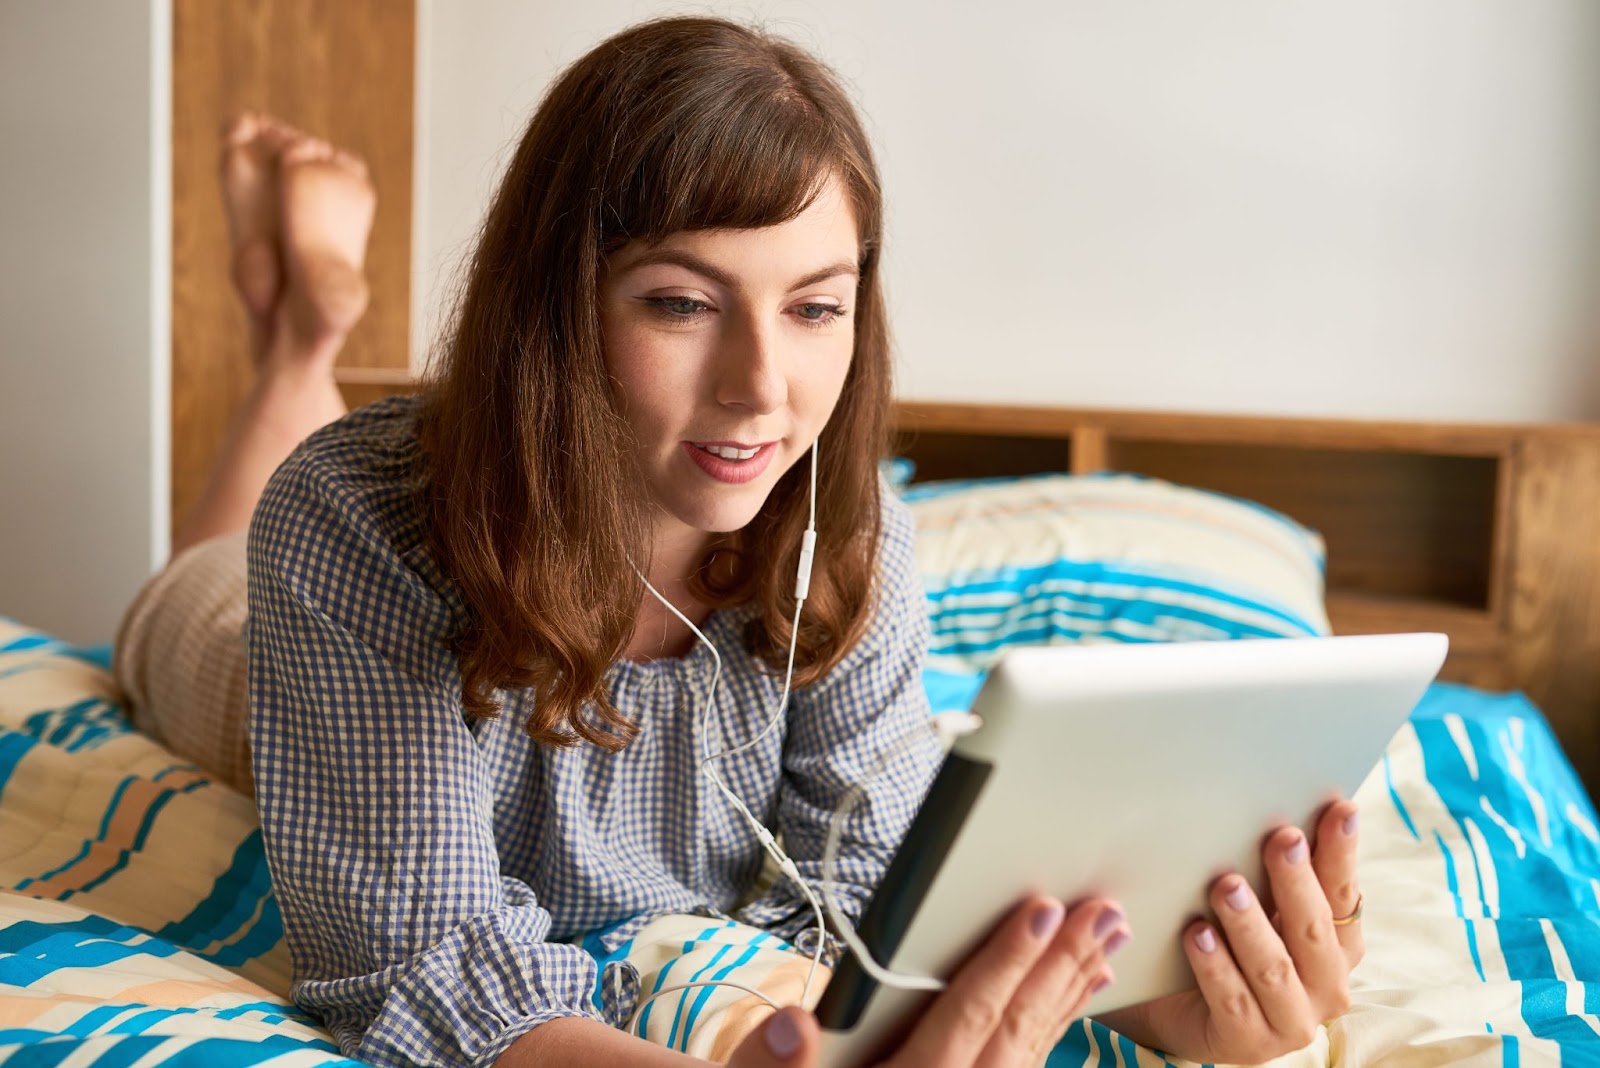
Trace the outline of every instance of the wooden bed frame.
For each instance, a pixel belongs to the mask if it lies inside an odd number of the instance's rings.
[[[1600,425],[1465,425],[1219,416],[907,402],[897,406],[898,451],[916,461],[918,480],[1071,471],[1128,470],[1245,497],[1281,510],[1324,534],[1328,549],[1328,609],[1336,633],[1436,630],[1449,634],[1452,649],[1441,677],[1492,690],[1522,690],[1544,711],[1592,796],[1600,796]]]

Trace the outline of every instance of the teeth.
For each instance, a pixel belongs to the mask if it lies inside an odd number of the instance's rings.
[[[759,450],[758,448],[746,449],[716,445],[698,445],[701,449],[726,460],[747,460],[754,457]]]

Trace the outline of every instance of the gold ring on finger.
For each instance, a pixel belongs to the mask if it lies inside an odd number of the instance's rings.
[[[1358,900],[1353,910],[1347,916],[1332,919],[1333,926],[1346,926],[1355,923],[1360,920],[1363,912],[1363,906],[1364,900],[1362,895],[1358,894]]]

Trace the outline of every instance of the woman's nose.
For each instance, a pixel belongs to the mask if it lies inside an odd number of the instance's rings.
[[[782,406],[787,398],[787,383],[780,354],[780,342],[776,328],[745,316],[725,338],[719,361],[716,399],[720,404],[745,408],[760,414],[767,414]]]

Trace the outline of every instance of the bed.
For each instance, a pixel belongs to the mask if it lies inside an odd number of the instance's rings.
[[[1009,645],[1040,642],[1178,640],[1432,628],[1451,634],[1451,660],[1361,789],[1367,957],[1355,974],[1353,1008],[1282,1065],[1600,1064],[1600,840],[1592,797],[1600,774],[1600,429],[1581,427],[1452,427],[904,403],[898,413],[900,461],[892,467],[924,531],[920,555],[936,637],[926,682],[936,714],[958,716],[992,658]],[[0,1062],[19,1065],[90,1064],[303,1065],[345,1063],[323,1030],[286,1000],[289,965],[251,803],[129,727],[101,655],[61,644],[15,621],[0,621]],[[1151,1065],[1171,1062],[1085,1020],[1051,1054],[1050,1064]]]

